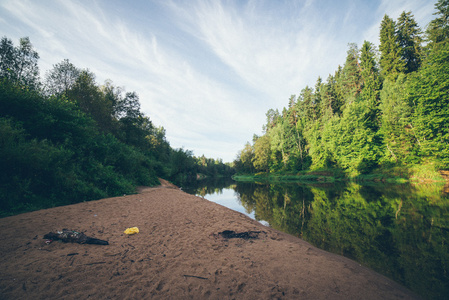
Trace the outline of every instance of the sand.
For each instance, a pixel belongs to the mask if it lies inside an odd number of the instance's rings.
[[[412,292],[381,275],[360,265],[352,260],[320,250],[300,239],[264,226],[242,214],[206,200],[186,193],[162,180],[162,186],[155,188],[139,188],[139,194],[105,199],[37,211],[0,219],[0,299],[7,299],[353,299],[419,299]],[[108,241],[110,245],[97,245],[70,243],[55,241],[47,244],[42,235],[64,229],[80,230],[89,236]],[[227,230],[239,233],[248,231],[253,238],[225,238],[219,233]],[[122,232],[129,227],[138,227],[140,233],[128,236]]]

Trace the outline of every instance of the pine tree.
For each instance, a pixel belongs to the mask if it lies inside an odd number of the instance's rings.
[[[383,152],[383,148],[381,136],[377,131],[372,129],[366,121],[371,113],[371,111],[359,97],[352,103],[344,108],[343,114],[339,121],[333,126],[334,132],[334,136],[331,151],[338,165],[356,175],[363,173],[368,173],[374,169],[378,164]]]
[[[403,72],[405,67],[402,58],[402,50],[400,46],[398,36],[396,30],[396,25],[394,21],[387,15],[385,15],[381,23],[380,36],[380,49],[381,55],[380,60],[381,74],[385,77],[391,77],[395,79],[399,73]]]
[[[362,99],[370,110],[367,120],[367,126],[375,130],[378,130],[379,118],[380,113],[378,108],[380,99],[381,82],[375,59],[375,48],[373,44],[367,41],[365,41],[362,47],[361,54],[361,75],[363,82],[363,88],[361,92],[361,97]]]
[[[409,102],[414,108],[413,120],[412,121],[423,155],[433,157],[439,159],[439,168],[449,168],[449,100],[448,96],[449,92],[449,40],[438,42],[438,45],[432,48],[423,63],[423,67],[410,79],[409,92]]]
[[[321,93],[323,85],[324,85],[320,76],[319,76],[315,85],[315,89],[313,102],[315,109],[317,118],[321,118],[322,114],[321,108],[322,104],[322,95]]]
[[[421,63],[422,49],[422,36],[421,38],[422,33],[411,12],[406,12],[404,11],[399,18],[397,26],[398,28],[398,36],[399,44],[402,50],[402,59],[405,65],[405,73],[415,72],[419,67]]]
[[[308,86],[306,86],[301,92],[298,101],[299,108],[298,110],[300,113],[300,118],[301,118],[308,121],[313,121],[317,119],[317,115],[316,108],[314,102],[314,96],[313,89]]]
[[[415,133],[415,129],[411,122],[412,109],[407,100],[407,89],[403,88],[407,85],[407,79],[405,74],[400,74],[395,82],[388,79],[384,81],[381,93],[381,102],[380,106],[381,114],[381,126],[380,131],[382,134],[386,148],[384,155],[387,161],[398,163],[410,163],[417,162],[418,158],[416,154],[419,143],[416,138]]]
[[[377,106],[379,98],[379,92],[381,88],[381,83],[380,79],[379,72],[375,58],[376,52],[375,46],[371,42],[365,41],[362,47],[361,52],[361,57],[360,61],[361,69],[361,75],[363,82],[362,97],[366,99],[370,102],[373,107]]]
[[[437,12],[433,14],[439,16],[439,17],[431,21],[427,29],[427,36],[431,46],[438,43],[448,39],[449,37],[449,0],[439,0],[435,5]]]
[[[359,59],[359,52],[358,48],[356,44],[352,43],[353,44],[349,44],[349,48],[347,54],[346,61],[342,71],[343,81],[344,97],[346,102],[352,102],[355,98],[361,91],[362,86]]]

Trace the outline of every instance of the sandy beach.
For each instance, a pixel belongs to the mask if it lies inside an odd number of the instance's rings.
[[[138,194],[80,203],[68,206],[52,208],[0,219],[0,299],[7,299],[419,299],[416,295],[393,281],[346,258],[320,250],[300,239],[264,226],[242,214],[206,200],[183,192],[162,180],[162,186],[154,188],[140,188]],[[108,241],[110,245],[95,245],[43,240],[45,234],[58,231],[64,228],[83,232],[88,236]],[[139,227],[139,234],[125,235],[124,230],[130,227]]]

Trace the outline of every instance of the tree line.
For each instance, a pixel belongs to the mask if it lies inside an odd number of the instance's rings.
[[[449,0],[439,0],[435,5],[435,19],[430,22],[424,31],[418,25],[411,12],[403,12],[396,21],[385,15],[380,25],[380,44],[378,49],[373,43],[366,40],[360,48],[355,44],[349,44],[345,63],[324,81],[319,76],[314,87],[306,86],[298,96],[292,94],[282,111],[271,109],[266,114],[267,119],[261,136],[254,135],[252,143],[248,142],[238,154],[234,163],[237,173],[278,172],[297,172],[303,170],[340,169],[353,176],[369,173],[384,168],[407,168],[418,165],[429,165],[436,170],[449,169]]]
[[[221,160],[194,156],[190,150],[172,148],[165,136],[165,129],[161,126],[155,126],[149,117],[140,110],[140,100],[137,92],[128,92],[108,80],[102,85],[96,82],[95,74],[88,70],[76,67],[67,59],[54,65],[41,80],[38,64],[39,55],[32,45],[29,38],[21,38],[17,47],[8,37],[2,37],[0,44],[0,214],[5,215],[36,209],[125,194],[133,193],[138,185],[158,185],[158,176],[168,179],[177,184],[188,180],[211,176],[232,176],[233,168]]]

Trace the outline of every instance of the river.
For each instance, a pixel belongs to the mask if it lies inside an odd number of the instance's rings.
[[[443,184],[363,184],[351,182],[335,184],[265,183],[236,182],[231,180],[216,180],[204,181],[182,188],[187,192],[200,196],[234,210],[241,212],[265,225],[301,238],[321,249],[348,257],[402,284],[427,299],[449,299],[449,194]]]

